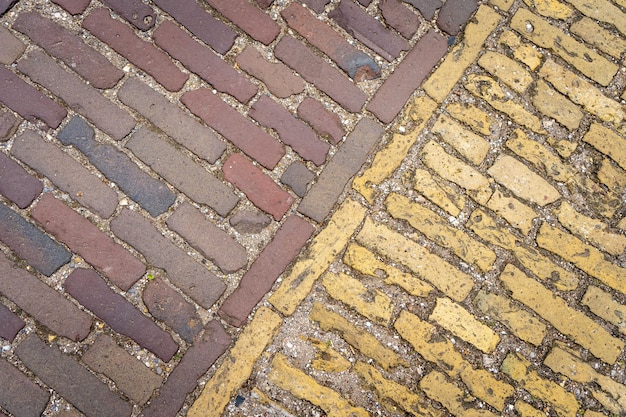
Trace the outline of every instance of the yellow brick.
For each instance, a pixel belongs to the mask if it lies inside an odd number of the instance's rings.
[[[564,96],[551,88],[548,84],[539,79],[535,88],[531,93],[533,104],[537,110],[549,117],[553,118],[561,124],[570,130],[574,130],[579,127],[583,114],[579,107],[573,103]]]
[[[541,47],[549,49],[590,78],[605,86],[611,82],[620,67],[605,58],[540,17],[530,12],[526,9],[520,8],[515,14],[511,22],[511,28]],[[532,26],[532,30],[527,29]]]
[[[520,99],[504,91],[495,79],[488,76],[470,74],[465,85],[466,89],[475,96],[481,98],[494,108],[506,114],[518,124],[526,127],[537,133],[546,133],[541,124],[541,120],[525,109]]]
[[[492,126],[496,123],[492,116],[486,112],[471,104],[457,102],[446,105],[446,110],[451,116],[467,125],[476,132],[485,136],[490,135]]]
[[[375,223],[368,217],[363,227],[357,237],[357,241],[362,245],[371,249],[394,262],[402,264],[418,276],[425,279],[451,298],[457,301],[462,301],[472,289],[473,285],[472,278],[437,256],[430,253],[426,248],[381,224]]]
[[[298,260],[276,291],[269,300],[278,310],[287,315],[292,314],[303,299],[308,295],[314,283],[333,261],[346,245],[350,237],[364,218],[366,209],[352,200],[346,199],[333,215],[328,224],[313,240],[309,245],[303,258]]]
[[[537,346],[540,345],[546,334],[546,326],[531,314],[512,303],[510,299],[499,295],[480,291],[474,300],[474,304],[485,314],[500,322],[510,329],[514,335],[527,342]]]
[[[466,189],[472,197],[480,202],[486,202],[492,193],[488,179],[474,168],[455,157],[447,153],[442,146],[430,140],[421,151],[420,156],[425,165],[435,171],[439,176],[460,186]]]
[[[571,4],[588,17],[614,25],[622,34],[626,35],[626,15],[617,7],[606,0],[566,0]],[[622,6],[626,7],[623,0],[619,0]]]
[[[523,0],[529,7],[533,7],[538,13],[544,16],[562,20],[568,19],[574,15],[572,8],[564,4],[557,0]]]
[[[496,179],[496,181],[509,189],[518,197],[535,203],[541,206],[555,202],[560,198],[559,192],[543,178],[532,171],[517,159],[506,155],[501,155],[487,172]]]
[[[397,404],[404,410],[414,415],[425,416],[442,416],[443,412],[430,405],[423,393],[414,393],[402,385],[386,378],[375,368],[363,362],[358,361],[354,366],[354,370],[364,381],[366,386],[375,390],[380,402],[392,402]]]
[[[531,74],[519,63],[502,54],[490,51],[486,51],[478,61],[478,64],[492,75],[499,79],[516,92],[523,94],[533,81]]]
[[[472,314],[458,304],[446,298],[439,298],[435,308],[429,318],[436,322],[444,328],[487,354],[493,352],[500,341],[500,337],[490,328],[474,318]]]
[[[434,177],[429,171],[422,169],[415,169],[414,180],[413,186],[415,190],[419,192],[432,202],[453,216],[458,216],[465,205],[466,200],[464,195],[458,192],[453,188],[442,181]]]
[[[345,341],[357,349],[366,356],[378,362],[384,369],[389,370],[400,365],[407,366],[407,363],[403,360],[393,351],[383,346],[374,336],[351,323],[340,315],[329,310],[317,301],[312,308],[310,319],[319,323],[321,328],[326,331],[337,331]]]
[[[460,373],[461,379],[469,389],[475,396],[491,405],[499,411],[503,411],[506,401],[515,391],[512,386],[495,378],[493,374],[483,369],[474,369],[469,363]]]
[[[532,227],[532,221],[537,217],[537,213],[533,209],[522,203],[517,198],[504,196],[500,191],[496,190],[490,199],[487,203],[487,207],[508,221],[510,224],[519,229],[525,234],[529,233]]]
[[[518,382],[520,386],[533,395],[552,404],[559,415],[571,416],[575,416],[580,406],[577,401],[575,396],[567,391],[559,385],[549,380],[543,378],[535,371],[530,369],[531,363],[516,353],[510,353],[505,359],[502,365],[502,371]]]
[[[576,237],[544,223],[541,227],[537,240],[539,246],[552,252],[562,257],[587,273],[603,282],[607,285],[623,293],[626,293],[626,269],[621,268],[614,264],[605,260],[604,255],[592,246],[584,243]]]
[[[514,2],[514,0],[490,0],[490,2],[489,3],[504,11],[508,11]]]
[[[308,401],[321,408],[329,415],[340,417],[363,417],[371,415],[361,407],[355,407],[337,392],[327,387],[320,385],[316,380],[299,369],[290,364],[286,356],[278,352],[271,363],[272,369],[269,374],[269,380],[274,384],[301,399]]]
[[[317,370],[327,372],[332,372],[336,373],[345,371],[351,367],[350,361],[346,359],[338,352],[330,347],[328,343],[315,339],[309,339],[309,341],[316,349],[316,356],[311,362],[311,367]]]
[[[621,333],[626,334],[626,306],[620,303],[615,301],[611,295],[594,286],[589,286],[582,300],[582,304],[588,306],[593,313],[615,325]]]
[[[409,273],[406,273],[377,259],[375,254],[363,247],[352,242],[348,247],[343,258],[345,264],[354,269],[365,274],[379,277],[383,274],[385,283],[391,285],[396,285],[402,288],[410,294],[421,297],[427,297],[434,289],[432,286],[421,280]]]
[[[331,297],[344,303],[353,308],[358,312],[373,321],[386,325],[388,325],[391,318],[393,307],[391,300],[387,295],[376,289],[368,289],[362,282],[343,273],[336,274],[328,271],[322,278],[322,283]]]
[[[260,307],[249,324],[245,327],[232,348],[212,378],[208,381],[198,399],[194,402],[187,415],[191,417],[200,417],[221,415],[231,398],[250,376],[256,361],[264,351],[267,345],[274,337],[282,323],[282,318],[271,310],[265,307]]]
[[[464,128],[462,125],[446,115],[442,114],[438,118],[432,129],[433,133],[440,135],[443,140],[452,146],[462,155],[475,165],[479,165],[485,158],[490,148],[489,142],[480,136]]]
[[[626,40],[614,33],[602,27],[594,20],[584,16],[583,18],[573,23],[570,29],[572,33],[579,36],[589,43],[616,59],[620,59],[621,55],[626,48]]]
[[[523,63],[529,67],[531,71],[537,70],[542,61],[542,54],[534,48],[532,44],[523,43],[518,35],[512,31],[508,30],[503,32],[498,41],[508,47],[512,52],[515,59]]]
[[[512,297],[524,304],[553,325],[556,329],[587,349],[599,358],[611,364],[615,362],[624,346],[623,342],[615,338],[608,332],[594,321],[581,312],[573,309],[562,298],[555,296],[552,292],[536,281],[530,278],[518,269],[509,264],[502,273],[500,278],[507,289],[512,292]]]
[[[409,133],[405,134],[394,134],[390,142],[380,151],[375,156],[371,166],[361,175],[356,177],[353,182],[353,188],[360,193],[372,204],[378,194],[377,185],[390,176],[398,168],[412,146],[421,132],[426,122],[430,117],[438,105],[428,97],[417,97],[409,106],[405,118],[410,119],[413,127]]]
[[[626,187],[626,172],[607,159],[604,159],[601,163],[600,167],[597,174],[599,181],[609,187],[612,191],[619,192]]]
[[[538,410],[529,404],[521,400],[517,400],[515,404],[515,408],[522,417],[545,417],[546,413],[542,411]]]
[[[626,169],[626,142],[624,138],[612,130],[594,122],[590,127],[589,131],[584,135],[583,140],[588,143],[601,152],[611,157],[621,168]]]
[[[483,44],[487,38],[496,27],[502,17],[490,7],[481,5],[471,22],[466,26],[462,41],[449,52],[443,62],[435,72],[427,79],[423,85],[424,91],[437,101],[442,102],[467,69],[469,65],[473,64],[479,53],[481,52]]]
[[[392,192],[387,198],[385,202],[386,209],[394,218],[406,220],[416,229],[439,245],[450,250],[467,262],[475,265],[483,271],[487,271],[492,266],[496,259],[495,253],[489,248],[472,238],[464,232],[451,226],[449,222],[431,210],[417,203],[413,203],[408,198]]]
[[[579,235],[599,248],[613,255],[619,255],[623,253],[626,248],[626,237],[620,234],[612,233],[607,230],[608,226],[602,222],[579,213],[567,202],[563,202],[560,207],[556,212],[560,223],[573,233]]]

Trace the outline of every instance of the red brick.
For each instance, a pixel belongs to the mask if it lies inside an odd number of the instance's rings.
[[[288,193],[283,190],[266,174],[241,154],[233,154],[224,162],[223,171],[226,180],[231,182],[245,193],[252,203],[264,211],[273,216],[275,220],[280,220],[289,209],[294,201],[294,198]]]
[[[321,165],[325,162],[330,146],[327,142],[320,140],[314,131],[307,125],[301,122],[287,110],[268,96],[264,95],[252,106],[248,115],[260,123],[276,131],[282,142],[292,147],[303,159],[311,161],[317,165]]]
[[[418,16],[413,12],[411,8],[398,0],[384,0],[378,5],[381,11],[386,23],[398,31],[403,37],[410,39],[417,31],[420,26],[420,21]]]
[[[185,27],[193,34],[205,43],[210,46],[219,53],[224,54],[231,48],[234,43],[237,33],[224,23],[216,19],[212,16],[195,0],[153,0],[152,2],[162,9]]]
[[[206,0],[206,2],[228,19],[239,27],[254,39],[259,41],[266,45],[268,45],[274,41],[280,32],[278,24],[270,18],[270,16],[260,10],[246,0]]]
[[[54,101],[23,80],[6,67],[0,65],[0,101],[5,105],[32,123],[42,122],[50,128],[57,128],[60,124],[67,114],[66,110]]]
[[[426,20],[432,20],[436,12],[443,4],[442,0],[402,0],[403,2],[408,3],[415,7],[422,15]]]
[[[0,64],[8,65],[12,63],[19,58],[26,49],[26,45],[19,39],[12,34],[8,29],[3,26],[0,26]]]
[[[439,12],[437,22],[438,27],[447,33],[454,36],[458,34],[462,28],[467,22],[476,10],[478,8],[478,4],[476,0],[447,0]]]
[[[67,71],[60,66],[49,56],[38,50],[34,50],[18,62],[17,67],[21,72],[27,75],[35,82],[45,87],[64,101],[71,109],[84,116],[105,132],[118,140],[126,136],[135,126],[136,122],[129,114],[105,97],[96,89],[87,84],[76,75]]]
[[[35,198],[43,191],[43,185],[41,181],[30,174],[16,162],[9,158],[6,154],[0,153],[0,194],[12,201],[20,208],[25,208],[30,205]]]
[[[58,4],[70,13],[70,14],[75,15],[83,13],[91,2],[91,0],[52,0],[52,2]]]
[[[315,178],[315,174],[308,169],[305,164],[299,161],[294,161],[285,171],[281,177],[281,182],[291,188],[299,197],[303,197],[306,193],[308,186],[313,180]]]
[[[220,308],[219,313],[222,318],[230,324],[239,327],[247,320],[248,316],[261,299],[272,287],[278,277],[299,253],[315,229],[310,224],[300,217],[293,215],[287,218],[270,243],[266,246],[247,272],[242,278],[238,287],[224,302]]]
[[[302,93],[305,87],[304,81],[288,67],[280,62],[271,62],[265,59],[255,47],[251,46],[247,46],[236,58],[236,63],[245,71],[263,82],[267,87],[270,92],[280,98],[286,98],[292,95]]]
[[[13,28],[30,37],[32,41],[44,49],[51,55],[61,60],[70,68],[75,71],[96,88],[105,89],[112,88],[124,75],[123,71],[114,66],[101,54],[83,42],[81,38],[53,21],[42,16],[35,12],[20,13],[14,24]]]
[[[353,46],[341,35],[326,23],[318,19],[311,13],[302,6],[296,3],[293,3],[281,12],[281,14],[288,24],[299,33],[308,41],[327,55],[341,68],[353,78],[359,81],[367,79],[372,79],[380,77],[380,68],[371,57]]]
[[[0,106],[0,142],[4,142],[9,140],[13,135],[15,133],[21,122],[12,112],[6,110]]]
[[[145,271],[145,266],[126,249],[118,244],[87,219],[77,213],[61,201],[56,199],[50,194],[45,194],[40,201],[31,212],[32,217],[48,232],[54,235],[56,239],[64,243],[74,252],[78,254],[111,280],[111,282],[124,290],[128,290],[136,281],[142,277]]]
[[[227,63],[209,48],[195,40],[171,21],[165,19],[154,32],[153,37],[158,46],[163,49],[176,59],[180,61],[183,65],[209,83],[217,90],[231,95],[241,102],[246,103],[257,93],[258,89],[253,83]]]
[[[330,0],[299,0],[299,2],[307,5],[307,7],[313,10],[317,13],[319,14],[323,12],[327,4],[330,3]]]
[[[89,334],[92,320],[90,316],[45,283],[35,276],[18,267],[4,256],[0,254],[0,293],[16,304],[21,309],[55,334],[66,337],[71,340],[81,341]]]
[[[17,417],[40,417],[42,414],[49,400],[50,394],[40,387],[19,370],[4,359],[0,359],[0,385],[2,388],[0,391],[0,406]]]
[[[25,322],[21,318],[15,314],[7,307],[1,304],[0,305],[0,337],[12,343],[18,332],[25,326]]]
[[[138,37],[130,27],[120,21],[113,19],[107,9],[94,9],[83,21],[83,26],[107,45],[151,76],[169,91],[179,91],[188,79],[188,74],[181,72],[166,54],[156,48],[153,44]]]
[[[311,49],[307,48],[304,44],[290,36],[284,36],[275,47],[275,56],[300,74],[306,80],[313,84],[341,105],[351,112],[359,112],[367,99],[367,95],[356,86],[340,71],[329,64],[322,58],[316,55]]]
[[[238,243],[233,237],[207,220],[206,216],[189,204],[184,202],[176,210],[167,221],[168,227],[179,234],[205,257],[213,262],[225,273],[232,273],[247,265],[247,256],[245,248]]]
[[[207,89],[203,88],[194,91],[186,92],[180,100],[194,113],[236,146],[252,158],[256,160],[268,169],[273,169],[285,153],[283,146],[276,140],[238,112],[218,96]]]
[[[139,29],[145,31],[150,29],[155,25],[156,15],[154,11],[149,5],[144,3],[140,0],[103,0],[104,3],[130,23]]]
[[[178,346],[169,333],[161,329],[148,317],[144,315],[126,299],[109,288],[106,283],[93,269],[76,269],[69,275],[64,284],[66,291],[84,306],[105,322],[115,331],[132,339],[142,347],[147,349],[166,362],[168,362],[178,350]]]
[[[394,119],[404,106],[413,93],[446,53],[448,46],[446,37],[432,30],[423,36],[389,77],[384,82],[366,108],[374,113],[382,122],[389,123]]]
[[[409,49],[409,43],[389,30],[381,23],[356,4],[349,0],[342,0],[337,8],[328,14],[336,23],[361,42],[387,60],[391,61],[399,56],[401,52]]]
[[[338,143],[342,140],[345,133],[341,120],[337,114],[326,109],[322,103],[310,97],[306,97],[297,108],[298,116],[308,123],[321,135],[330,141],[334,144]]]

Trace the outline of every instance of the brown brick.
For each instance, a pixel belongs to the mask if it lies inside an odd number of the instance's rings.
[[[163,49],[176,59],[180,61],[183,65],[209,83],[219,91],[227,93],[244,103],[248,102],[257,92],[257,88],[253,83],[227,63],[210,49],[196,41],[184,31],[171,21],[165,19],[154,32],[153,37],[157,45]]]
[[[415,7],[422,15],[426,20],[430,20],[434,17],[435,13],[443,4],[442,0],[402,0],[406,3],[408,3]]]
[[[293,215],[288,217],[279,229],[273,239],[264,249],[242,278],[238,288],[224,301],[219,311],[220,316],[230,324],[239,327],[246,321],[250,313],[262,298],[271,288],[278,277],[298,254],[314,231],[313,227],[301,218]]]
[[[61,60],[70,68],[75,71],[96,88],[105,89],[113,87],[124,76],[124,72],[114,66],[101,54],[83,42],[81,38],[53,21],[42,16],[36,12],[28,12],[20,14],[12,27],[28,36],[38,45],[51,55]]]
[[[16,131],[18,127],[22,120],[17,117],[11,112],[6,110],[4,106],[0,106],[0,142],[5,142],[9,140]]]
[[[43,186],[42,182],[30,174],[16,162],[3,153],[0,153],[0,194],[12,201],[20,208],[25,208],[30,205],[35,198],[43,191]]]
[[[318,13],[322,13],[324,11],[325,7],[329,2],[330,4],[330,0],[298,0],[300,3],[305,4],[310,8],[316,12]]]
[[[315,178],[315,174],[308,169],[305,164],[299,161],[294,161],[285,171],[281,177],[281,182],[284,184],[289,186],[299,197],[303,197],[306,193],[308,186],[313,180]]]
[[[37,417],[41,416],[48,402],[50,394],[40,387],[5,359],[0,359],[0,384],[3,388],[0,392],[0,406],[17,417]],[[0,416],[5,414],[0,411]]]
[[[447,0],[439,12],[437,23],[438,27],[447,33],[454,36],[458,34],[462,28],[476,10],[478,6],[477,0]]]
[[[6,28],[3,25],[0,29],[0,64],[8,65],[12,63],[19,58],[26,49],[26,45],[20,40],[16,37]]]
[[[206,0],[206,2],[223,15],[238,26],[254,39],[259,41],[266,45],[268,45],[274,41],[280,32],[280,28],[276,22],[270,18],[268,14],[264,13],[246,0]]]
[[[111,48],[150,75],[165,88],[170,91],[179,91],[188,79],[188,75],[180,71],[167,55],[158,49],[151,43],[143,40],[137,36],[129,26],[111,17],[109,10],[100,8],[92,11],[83,21],[83,26]]]
[[[156,14],[151,7],[140,0],[103,0],[103,2],[129,22],[139,29],[144,31],[148,30],[154,26],[156,18]]]
[[[86,9],[91,1],[92,0],[52,0],[52,2],[58,4],[70,13],[70,14],[75,15],[83,13]]]
[[[13,342],[18,332],[25,326],[25,322],[21,318],[15,314],[7,307],[1,304],[0,305],[0,337],[9,341],[9,342]]]
[[[337,114],[326,109],[322,103],[310,97],[306,97],[297,108],[298,116],[308,123],[321,135],[330,141],[334,144],[338,143],[342,140],[345,133],[341,120]]]
[[[251,234],[255,234],[259,233],[272,222],[271,218],[264,213],[260,212],[244,210],[236,213],[230,218],[229,223],[240,233]]]
[[[416,33],[420,26],[420,21],[418,16],[413,12],[411,8],[407,6],[398,0],[384,0],[378,5],[386,22],[386,23],[398,31],[403,36],[408,39],[409,39]]]

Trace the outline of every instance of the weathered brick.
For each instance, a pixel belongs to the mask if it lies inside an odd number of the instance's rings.
[[[16,131],[18,127],[21,122],[21,120],[3,106],[0,109],[0,142],[5,142],[9,140]]]
[[[626,35],[626,23],[623,18],[625,13],[615,5],[608,1],[600,0],[586,1],[576,0],[572,0],[567,2],[571,4],[577,9],[588,17],[614,25],[622,34]],[[618,0],[623,7],[624,5],[622,0]]]
[[[476,0],[449,0],[444,3],[439,12],[437,19],[437,23],[438,27],[447,33],[454,36],[458,34],[477,8],[478,4]]]
[[[70,156],[51,143],[46,141],[32,130],[27,130],[15,139],[11,152],[13,156],[19,159],[47,177],[60,189],[68,193],[75,200],[98,213],[102,217],[107,218],[114,212],[118,202],[117,194],[97,177],[93,175],[79,163]]]
[[[91,317],[35,276],[18,267],[4,256],[0,256],[0,292],[6,297],[54,333],[75,341],[83,340],[89,333],[91,325]]]
[[[266,45],[268,45],[274,41],[280,32],[280,28],[276,22],[267,14],[261,11],[245,0],[207,0],[207,3],[253,38]]]
[[[272,4],[274,0],[255,0],[256,4],[264,9],[267,9]]]
[[[515,410],[523,417],[542,417],[545,415],[545,411],[541,411],[529,404],[521,400],[517,400],[514,406]],[[500,1],[500,0],[493,0],[493,2]],[[586,411],[587,415],[591,411]],[[588,417],[593,417],[592,415]],[[507,0],[505,1],[511,1]]]
[[[410,4],[416,8],[422,15],[426,20],[430,20],[434,18],[435,13],[443,4],[442,0],[401,0]]]
[[[268,90],[278,97],[282,98],[286,98],[294,94],[298,94],[304,91],[305,84],[302,78],[281,62],[272,62],[264,58],[262,54],[253,46],[247,46],[236,58],[236,62],[239,67],[256,78],[260,79],[267,86]]]
[[[291,188],[294,193],[300,197],[303,197],[306,193],[308,186],[315,177],[315,174],[308,169],[305,164],[299,161],[294,161],[285,171],[281,177],[281,182]]]
[[[461,102],[454,102],[449,104],[445,108],[446,110],[451,116],[469,126],[474,131],[484,136],[490,136],[492,127],[496,124],[494,117],[474,104]]]
[[[626,41],[616,33],[601,26],[594,20],[584,16],[583,18],[573,23],[570,27],[570,31],[592,45],[615,58],[615,59],[619,59],[623,51],[626,50]]]
[[[282,106],[269,97],[264,95],[252,106],[248,114],[256,121],[276,131],[282,142],[292,147],[292,149],[305,159],[311,161],[317,165],[321,165],[325,162],[327,154],[331,146],[328,143],[318,138],[315,132],[307,125],[301,122]]]
[[[359,112],[367,99],[367,95],[347,78],[343,73],[329,64],[302,43],[294,38],[289,36],[285,36],[279,41],[274,50],[275,56],[300,74],[304,79],[313,84],[349,111],[354,112]]]
[[[0,359],[0,383],[3,388],[0,392],[0,406],[17,417],[37,417],[41,416],[49,400],[50,394],[33,382],[24,374],[4,359]],[[5,414],[0,411],[0,415],[6,416]]]
[[[417,15],[413,13],[411,8],[407,6],[398,0],[384,0],[379,3],[379,7],[386,23],[398,31],[403,36],[408,39],[412,38],[419,28],[420,26],[420,21]]]
[[[88,367],[97,372],[105,375],[116,383],[117,387],[134,401],[140,405],[145,403],[150,397],[153,391],[160,386],[162,382],[162,378],[156,374],[122,348],[109,336],[104,334],[100,334],[86,352],[82,355],[82,360]]]
[[[111,228],[116,235],[127,242],[140,251],[149,263],[167,271],[169,281],[203,307],[210,308],[225,290],[225,286],[222,281],[162,235],[160,231],[138,213],[127,210],[123,210],[111,223]]]
[[[12,63],[19,58],[26,49],[26,45],[19,39],[12,34],[8,29],[4,27],[0,27],[0,64],[8,65]]]
[[[259,233],[272,222],[271,218],[264,213],[250,210],[242,210],[244,211],[239,211],[232,216],[229,221],[230,225],[236,229],[239,233],[252,234],[257,234]]]
[[[535,71],[543,61],[543,54],[536,48],[534,44],[527,42],[522,42],[521,37],[511,30],[505,30],[500,36],[498,40],[500,44],[512,52],[512,57],[529,67],[531,71]]]
[[[153,38],[158,46],[162,48],[191,71],[198,75],[218,90],[229,94],[245,104],[256,94],[258,89],[253,83],[227,63],[210,49],[196,41],[183,30],[171,21],[165,19],[153,33]]]
[[[425,169],[416,169],[413,179],[413,188],[429,200],[451,215],[456,217],[460,214],[461,210],[465,207],[466,199],[464,194],[459,193],[451,186],[444,181],[435,176]]]
[[[541,112],[548,116],[553,118],[566,127],[571,130],[577,129],[584,115],[580,108],[565,97],[553,89],[543,80],[539,80],[534,91],[531,92],[533,105]]]
[[[194,161],[175,147],[149,129],[144,126],[134,133],[126,145],[135,155],[175,187],[200,204],[205,204],[214,209],[218,214],[225,216],[233,209],[238,202],[238,198],[228,186],[214,176],[202,166]]]
[[[598,123],[592,123],[588,131],[583,138],[584,142],[588,143],[601,152],[611,157],[621,168],[626,169],[626,149],[624,149],[624,137],[616,132]]]
[[[317,339],[309,338],[307,341],[316,349],[315,354],[315,358],[309,363],[312,369],[328,372],[341,372],[347,370],[351,367],[350,361],[346,359],[336,350],[327,343]]]
[[[17,3],[17,0],[2,0],[0,3],[0,15],[1,15],[7,12],[13,5]]]
[[[371,111],[381,120],[386,123],[391,122],[401,110],[411,96],[448,50],[446,37],[430,29],[417,43],[378,90],[372,100],[367,104],[367,109]]]
[[[626,187],[626,172],[619,167],[608,159],[603,159],[597,173],[598,178],[601,183],[609,187],[610,191],[617,192]]]
[[[43,17],[38,12],[28,12],[20,14],[12,27],[30,37],[32,41],[44,49],[51,55],[61,60],[70,68],[75,71],[96,88],[105,89],[113,87],[124,76],[124,72],[119,69],[109,62],[105,57],[82,41],[80,37],[51,20]]]
[[[339,143],[343,138],[345,131],[341,120],[337,114],[326,109],[323,104],[311,97],[307,97],[299,104],[297,111],[299,117],[308,123],[321,135],[334,144]]]
[[[203,214],[188,203],[182,203],[169,218],[167,222],[168,227],[178,233],[204,256],[213,262],[225,273],[232,273],[246,266],[247,262],[247,256],[245,248],[239,244],[236,240],[227,233],[210,222]]]
[[[0,337],[9,341],[9,342],[13,342],[13,341],[20,330],[25,327],[25,322],[21,318],[15,314],[7,307],[1,304],[0,305]]]
[[[207,89],[202,88],[197,90],[187,92],[181,97],[181,101],[194,113],[236,146],[252,158],[256,160],[268,169],[273,169],[285,153],[283,146],[275,139],[248,119],[243,116],[218,96]]]
[[[533,82],[532,75],[518,62],[502,54],[490,51],[486,51],[478,60],[478,64],[483,68],[503,82],[518,93],[523,94]]]
[[[589,286],[581,301],[582,304],[588,306],[593,313],[615,325],[622,334],[626,334],[626,306],[614,300],[612,296],[608,293],[595,286]]]
[[[75,15],[83,13],[91,2],[91,0],[51,0],[55,3],[59,5],[69,12],[70,14]]]
[[[24,365],[46,384],[58,393],[88,417],[116,417],[131,416],[132,406],[110,390],[107,385],[72,358],[64,354],[54,346],[49,346],[39,339],[37,335],[32,333],[14,350]]]
[[[20,208],[25,208],[30,205],[35,198],[43,191],[43,185],[41,181],[30,174],[16,162],[3,153],[0,156],[0,194],[12,201]]]
[[[330,4],[330,0],[298,0],[301,4],[306,4],[307,7],[312,9],[313,10],[318,13],[322,13],[324,11],[325,7],[329,2]]]
[[[490,145],[488,141],[482,137],[466,129],[458,122],[442,113],[437,119],[436,123],[432,128],[432,132],[439,135],[445,142],[451,145],[463,156],[475,165],[479,165],[487,155],[490,149]]]
[[[152,8],[147,4],[144,3],[140,0],[103,0],[104,3],[134,26],[141,30],[145,31],[150,29],[154,26],[156,19],[156,15]]]
[[[64,70],[51,58],[42,52],[34,49],[24,58],[19,61],[17,68],[28,76],[34,81],[42,85],[66,102],[69,107],[91,120],[94,124],[117,140],[121,139],[130,133],[135,126],[136,122],[127,112],[121,109],[95,89],[82,81],[78,76]]]
[[[93,10],[83,21],[83,26],[111,48],[150,75],[165,88],[170,91],[179,91],[187,81],[189,75],[180,71],[167,55],[156,48],[153,44],[138,37],[130,27],[120,21],[113,19],[107,9],[98,8]]]
[[[558,1],[552,0],[545,1],[527,0],[523,0],[527,5],[543,16],[550,17],[555,19],[566,20],[574,16],[575,13],[573,8],[567,4]]]
[[[510,224],[519,229],[525,234],[529,233],[533,225],[533,220],[538,217],[538,214],[531,208],[513,197],[508,197],[502,194],[500,191],[496,190],[486,204],[488,208],[492,210],[499,215],[506,219]]]

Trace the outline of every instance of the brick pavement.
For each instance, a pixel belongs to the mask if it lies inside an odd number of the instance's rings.
[[[236,416],[571,415],[625,415],[626,214],[625,91],[626,3],[622,0],[416,0],[208,1],[25,0],[0,2],[0,357],[0,416]]]

